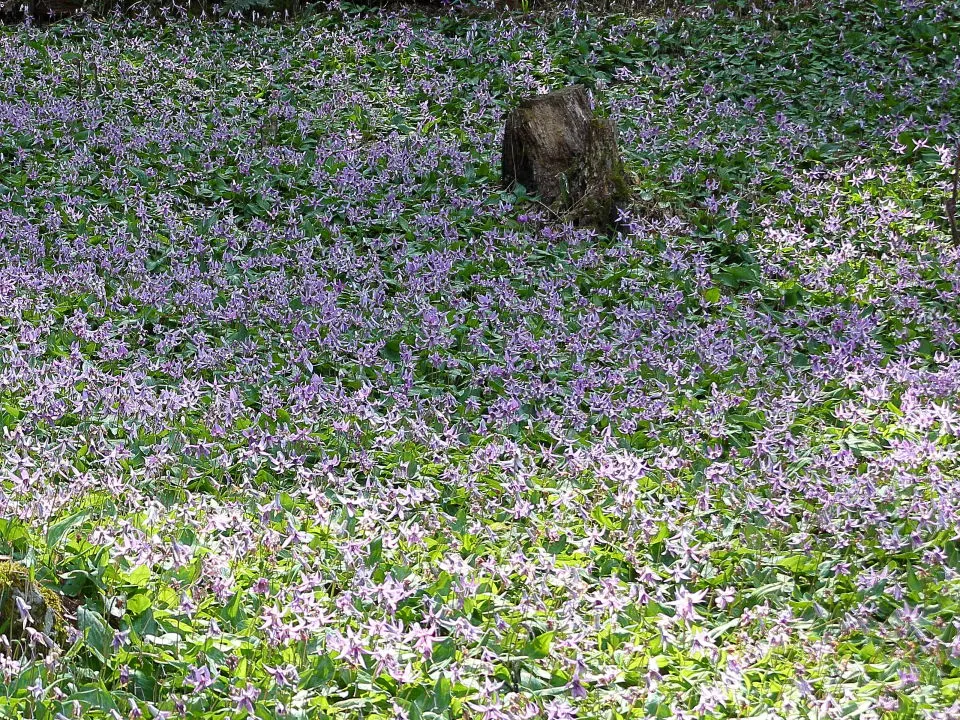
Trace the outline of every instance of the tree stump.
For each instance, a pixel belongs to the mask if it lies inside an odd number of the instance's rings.
[[[39,22],[51,22],[67,18],[81,12],[84,4],[83,0],[35,0],[35,11]]]
[[[67,18],[80,12],[83,8],[83,0],[0,0],[0,20],[7,22],[20,22],[30,18],[37,23],[43,24]]]
[[[0,637],[0,649],[16,642],[28,641],[29,635],[28,628],[43,634],[53,641],[60,641],[64,633],[64,611],[62,603],[57,594],[33,581],[27,568],[20,564],[8,560],[0,559]]]
[[[5,22],[3,23],[18,21],[23,19],[24,12],[22,7],[23,3],[16,0],[0,0],[0,21]]]
[[[587,90],[581,86],[570,87],[525,100],[507,117],[502,150],[502,182],[508,188],[518,183],[556,211],[583,225],[605,228],[615,221],[617,207],[629,195],[618,145],[616,127],[611,119],[596,117]]]

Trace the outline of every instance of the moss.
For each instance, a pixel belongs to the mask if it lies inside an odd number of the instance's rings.
[[[621,157],[616,135],[616,127],[609,118],[594,117],[591,123],[587,147],[572,180],[576,192],[570,193],[578,198],[577,202],[569,212],[577,224],[592,227],[601,232],[606,232],[614,228],[619,209],[631,196],[631,184]]]
[[[614,229],[619,209],[629,200],[631,193],[631,184],[622,167],[618,165],[613,170],[609,179],[609,193],[601,193],[589,195],[583,198],[580,205],[575,209],[577,222],[582,225],[590,226],[601,232],[606,232]]]
[[[621,163],[614,171],[612,178],[614,188],[613,197],[616,201],[622,202],[630,197],[633,183],[623,168]]]
[[[56,641],[62,640],[65,634],[64,607],[59,595],[54,591],[36,582],[31,576],[30,570],[21,564],[7,560],[0,560],[0,620],[0,633],[4,634],[11,640],[23,640],[23,631],[16,604],[16,597],[20,597],[29,605],[34,627],[44,632]]]

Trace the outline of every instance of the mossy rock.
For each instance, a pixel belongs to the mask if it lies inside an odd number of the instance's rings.
[[[0,635],[4,635],[13,645],[26,640],[26,632],[21,616],[21,605],[18,598],[29,607],[30,625],[56,642],[62,641],[65,635],[64,607],[59,595],[52,590],[41,585],[33,579],[28,568],[19,563],[8,560],[0,560]]]

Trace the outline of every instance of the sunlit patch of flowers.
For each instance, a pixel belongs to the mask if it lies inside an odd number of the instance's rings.
[[[536,17],[331,10],[279,27],[212,21],[74,23],[0,30],[0,549],[65,597],[65,637],[40,632],[22,602],[0,631],[0,717],[89,718],[909,718],[960,718],[960,310],[960,250],[951,244],[944,215],[960,109],[960,15],[952,2],[827,2],[797,9],[711,7],[679,17],[597,19],[572,9],[541,22]],[[496,147],[505,112],[520,96],[572,82],[589,83],[617,121],[636,195],[611,234],[570,227],[499,184]]]

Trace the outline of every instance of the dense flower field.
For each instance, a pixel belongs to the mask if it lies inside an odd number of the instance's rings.
[[[960,122],[960,7],[948,0],[831,0],[772,14],[742,4],[673,18],[386,13],[344,8],[286,24],[91,22],[0,29],[0,549],[65,597],[66,627],[0,645],[0,717],[11,718],[854,718],[960,718],[960,249],[951,243],[944,209]],[[498,189],[498,142],[505,113],[520,97],[573,82],[590,84],[618,123],[637,201],[610,236],[565,226],[521,196]]]

